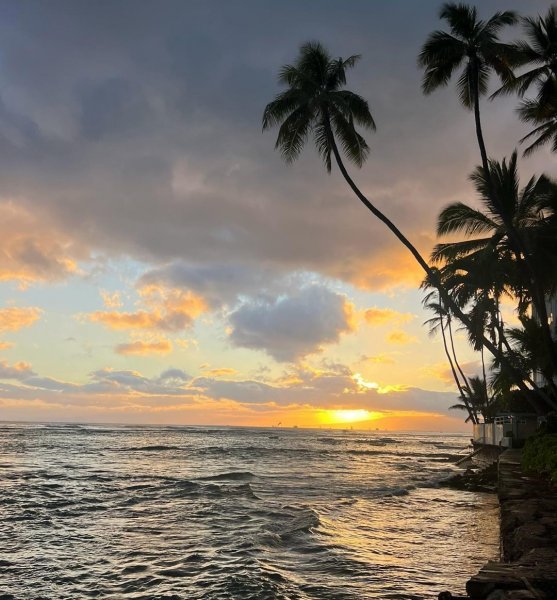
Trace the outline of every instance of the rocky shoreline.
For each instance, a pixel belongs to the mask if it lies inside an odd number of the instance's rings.
[[[501,510],[501,560],[489,562],[466,583],[467,599],[476,600],[557,600],[557,489],[546,481],[526,475],[521,468],[521,450],[512,449],[502,453],[497,463],[480,471],[468,471],[450,478],[443,484],[450,487],[472,491],[497,491]],[[439,600],[464,600],[462,596],[454,596],[449,592],[443,592],[438,596]]]

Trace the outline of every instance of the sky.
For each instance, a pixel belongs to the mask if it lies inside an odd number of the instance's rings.
[[[368,100],[378,131],[366,136],[372,152],[362,169],[349,168],[358,185],[427,256],[435,243],[435,216],[451,201],[477,202],[468,175],[479,161],[472,114],[460,107],[453,85],[430,96],[422,96],[416,57],[429,32],[444,26],[437,18],[440,2],[405,0],[162,1],[1,1],[0,8],[0,420],[283,426],[357,426],[376,429],[467,430],[462,413],[447,409],[457,398],[439,337],[429,337],[419,284],[422,274],[403,246],[357,201],[336,169],[328,176],[310,144],[296,163],[287,166],[274,149],[276,131],[261,133],[263,107],[280,91],[276,78],[281,65],[294,61],[302,42],[320,40],[334,56],[363,55],[349,75],[348,87]],[[510,154],[528,129],[515,118],[516,97],[481,104],[488,153],[499,159]],[[507,8],[531,15],[545,12],[551,3],[485,0],[479,5],[482,18]],[[520,162],[521,179],[553,169],[554,159],[545,149]],[[468,348],[463,334],[456,334],[460,360],[469,374],[479,371],[479,357]],[[505,33],[509,40],[521,36],[519,27]]]

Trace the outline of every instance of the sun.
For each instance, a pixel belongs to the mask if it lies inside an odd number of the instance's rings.
[[[380,418],[381,413],[374,412],[363,409],[339,409],[337,410],[325,410],[321,411],[320,418],[321,423],[330,425],[339,424],[347,424],[372,420]]]

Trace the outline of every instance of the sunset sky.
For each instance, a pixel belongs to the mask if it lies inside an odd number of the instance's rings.
[[[371,428],[466,430],[461,412],[448,411],[456,396],[439,338],[428,337],[418,286],[421,273],[392,235],[360,205],[336,170],[328,176],[310,145],[296,164],[286,166],[274,148],[276,132],[261,133],[261,111],[279,90],[276,81],[280,66],[295,59],[300,43],[318,39],[335,55],[362,54],[362,60],[350,74],[349,87],[367,98],[379,130],[367,138],[372,150],[368,163],[353,175],[360,186],[427,256],[435,240],[435,219],[441,207],[452,201],[475,202],[467,175],[479,161],[472,114],[460,107],[453,85],[429,97],[422,96],[416,58],[427,33],[444,25],[437,19],[439,0],[206,1],[0,2],[0,420],[14,420],[247,425],[324,426],[354,423]],[[528,129],[517,121],[513,97],[482,104],[488,153],[497,158],[509,155]],[[546,10],[551,2],[478,1],[482,17],[507,8],[533,15]],[[533,173],[554,172],[555,159],[543,150],[520,162],[523,182]],[[470,374],[478,371],[478,358],[459,335],[460,358]]]

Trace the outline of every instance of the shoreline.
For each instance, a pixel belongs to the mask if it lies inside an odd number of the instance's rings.
[[[488,467],[477,473],[468,473],[454,476],[446,485],[472,491],[490,491],[491,484],[485,482],[491,477],[495,480],[500,509],[501,552],[499,561],[490,561],[468,580],[466,587],[467,597],[454,596],[449,592],[441,592],[438,596],[439,600],[533,600],[555,600],[557,596],[557,489],[547,481],[524,473],[521,464],[522,451],[517,448],[503,451],[494,467]]]

